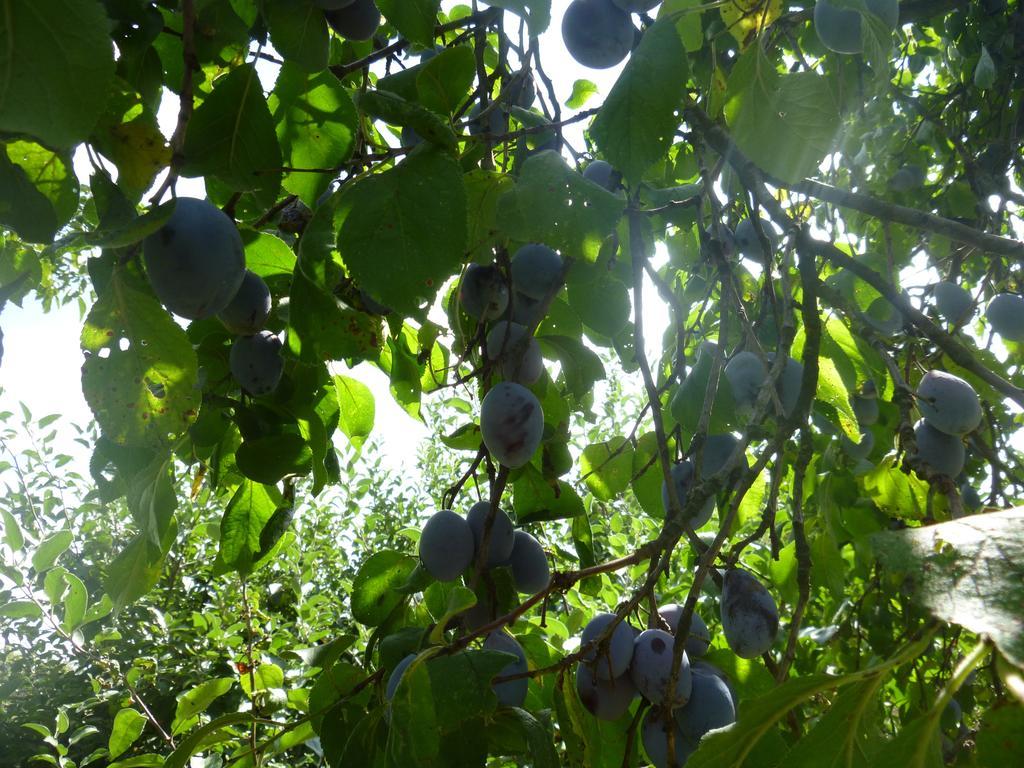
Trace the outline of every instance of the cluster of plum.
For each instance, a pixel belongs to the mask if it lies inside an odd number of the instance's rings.
[[[572,0],[564,15],[561,30],[564,43],[568,52],[577,62],[589,68],[600,69],[613,67],[626,58],[638,40],[640,33],[631,20],[630,13],[645,13],[661,2],[661,0]]]
[[[642,696],[651,706],[641,727],[642,742],[650,762],[658,768],[668,765],[670,733],[678,765],[682,766],[707,732],[730,725],[736,720],[737,698],[724,673],[703,659],[711,643],[710,631],[698,613],[693,614],[673,687],[672,670],[676,637],[684,606],[676,604],[662,605],[650,628],[640,631],[611,613],[599,613],[584,628],[580,640],[583,651],[576,673],[576,690],[583,705],[595,718],[614,721],[626,714],[635,698]],[[780,626],[777,606],[768,591],[747,571],[732,568],[725,573],[721,598],[721,620],[727,645],[741,658],[753,658],[769,650]]]
[[[861,53],[864,49],[862,26],[862,14],[853,8],[841,7],[831,0],[817,0],[814,9],[814,22],[815,30],[823,45],[834,52],[846,54]],[[868,11],[890,30],[894,30],[899,22],[899,0],[866,0],[865,4]]]
[[[966,457],[963,438],[979,426],[983,415],[979,397],[971,385],[963,379],[951,374],[933,370],[925,374],[920,381],[916,393],[916,403],[922,417],[915,426],[914,430],[917,447],[917,458],[936,472],[955,478],[963,469]]]
[[[150,283],[159,300],[173,313],[191,320],[207,318],[216,315],[228,330],[237,335],[230,352],[230,369],[237,382],[247,391],[256,396],[268,394],[276,388],[283,371],[280,338],[263,328],[271,312],[271,295],[268,286],[258,275],[246,269],[243,243],[234,222],[217,207],[205,200],[183,197],[177,199],[172,214],[161,228],[146,238],[143,245],[143,258]]]
[[[985,315],[990,326],[1005,340],[1016,342],[1024,342],[1024,297],[1018,294],[1004,292],[994,296],[987,305]],[[951,281],[945,280],[934,285],[932,290],[936,311],[946,320],[955,326],[963,325],[973,314],[975,302],[970,293],[961,286]]]
[[[438,581],[454,581],[479,557],[483,558],[483,568],[510,567],[516,589],[522,593],[533,594],[546,588],[551,577],[546,554],[537,539],[527,532],[516,528],[506,513],[500,508],[496,509],[487,541],[487,552],[483,552],[486,522],[491,506],[490,501],[482,501],[472,506],[465,518],[452,510],[441,510],[428,519],[421,532],[419,543],[419,557],[424,568]]]
[[[540,321],[547,300],[557,292],[563,282],[564,262],[557,252],[543,244],[527,244],[517,250],[510,262],[511,279],[507,282],[497,265],[470,264],[462,278],[459,290],[459,301],[466,313],[483,323],[492,323],[484,343],[487,358],[498,367],[504,379],[489,390],[481,403],[480,427],[482,440],[493,458],[509,468],[517,468],[527,463],[540,444],[544,425],[542,408],[536,396],[526,387],[540,379],[544,371],[541,348],[529,330]]]
[[[329,25],[341,36],[354,41],[362,41],[369,40],[377,30],[381,22],[381,14],[373,0],[314,0],[314,4],[324,10],[324,16]]]

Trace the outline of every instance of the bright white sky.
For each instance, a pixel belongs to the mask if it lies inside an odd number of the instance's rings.
[[[38,303],[27,300],[23,309],[9,303],[0,315],[5,350],[0,371],[0,409],[19,413],[19,403],[25,403],[36,418],[51,413],[59,413],[73,423],[85,424],[92,418],[80,388],[80,370],[83,360],[78,341],[82,320],[74,304],[45,314]],[[374,437],[383,447],[385,465],[393,469],[406,468],[414,464],[419,444],[429,433],[427,427],[409,416],[395,404],[388,390],[387,377],[371,364],[363,363],[350,374],[370,385],[376,399],[376,418]],[[569,97],[575,80],[585,78],[597,84],[599,91],[586,106],[599,105],[621,71],[621,66],[606,70],[591,70],[580,65],[565,53],[560,34],[561,19],[570,0],[553,0],[552,24],[541,38],[542,59],[547,73],[553,80],[559,100],[563,104]],[[653,300],[645,302],[645,319],[652,352],[668,321],[667,309],[655,298],[654,287],[648,283],[646,295]],[[158,116],[162,131],[169,138],[177,116],[177,99],[172,95],[165,99]],[[177,186],[179,194],[204,197],[202,180],[182,179]],[[261,60],[257,65],[266,90],[270,90],[276,77],[276,66]],[[69,437],[60,449],[84,461],[89,458],[82,447]],[[581,124],[567,128],[567,137],[577,150],[584,147]],[[89,166],[80,152],[75,165],[80,178],[88,180]],[[507,15],[510,32],[517,29],[517,18],[511,12]],[[446,0],[443,5],[447,9],[456,4]],[[25,448],[23,444],[13,446],[16,450]]]

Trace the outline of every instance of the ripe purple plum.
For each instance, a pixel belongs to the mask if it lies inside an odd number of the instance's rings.
[[[626,713],[637,694],[636,688],[628,674],[624,674],[612,680],[606,680],[599,678],[590,667],[584,664],[579,664],[576,674],[576,689],[581,702],[588,711],[598,719],[610,721],[617,720]]]
[[[737,406],[748,409],[753,406],[761,386],[767,378],[767,369],[763,361],[755,354],[749,351],[741,351],[732,357],[725,366],[723,373],[731,388],[734,400]]]
[[[932,370],[925,374],[919,382],[917,390],[917,405],[921,414],[930,426],[949,435],[962,436],[975,430],[980,425],[983,414],[979,398],[973,387],[964,379],[945,372]]]
[[[501,358],[501,372],[505,379],[527,385],[533,384],[540,379],[544,371],[543,358],[540,346],[536,338],[528,334],[528,329],[519,323],[498,321],[488,333],[485,344],[488,358],[493,361]]]
[[[599,656],[597,649],[592,649],[582,656],[583,661],[593,665],[595,673],[599,679],[607,681],[620,677],[628,671],[632,660],[634,649],[634,634],[632,628],[627,621],[622,621],[615,626],[608,641],[606,651]],[[616,620],[615,614],[605,612],[595,615],[584,628],[581,637],[581,645],[586,645],[594,641],[604,633],[609,625]]]
[[[541,406],[535,395],[523,386],[513,382],[499,382],[486,394],[481,405],[480,426],[483,441],[492,457],[502,464],[513,469],[522,466],[528,462],[540,444],[543,432],[544,418]]]
[[[173,212],[164,225],[143,241],[143,260],[150,283],[159,300],[172,312],[187,319],[200,319],[213,316],[225,308],[239,290],[245,276],[245,261],[243,243],[234,222],[216,206],[202,199],[182,197],[177,199]]]
[[[960,437],[943,432],[935,428],[923,418],[915,426],[915,438],[917,446],[916,458],[936,472],[953,478],[962,471],[966,458],[964,445]]]
[[[694,467],[693,462],[687,459],[673,465],[670,472],[681,507],[685,507],[689,490],[693,483],[694,475]],[[686,524],[690,529],[695,530],[704,526],[710,519],[715,507],[715,499],[712,495],[704,502],[703,506],[687,519]],[[670,514],[670,498],[667,484],[663,480],[662,487],[662,500],[666,515]]]
[[[941,281],[934,286],[933,295],[937,312],[946,320],[954,325],[958,325],[968,320],[973,312],[974,300],[970,293],[962,287],[951,281]]]
[[[584,178],[609,191],[613,192],[619,189],[621,184],[621,175],[607,162],[603,160],[594,160],[585,168],[582,174]]]
[[[683,766],[692,753],[697,750],[697,745],[686,738],[673,717],[666,717],[662,711],[656,708],[651,708],[646,715],[641,727],[641,741],[648,758],[654,768],[664,768],[668,767],[669,743],[669,729],[673,729],[673,743],[675,755],[675,765]]]
[[[548,587],[550,580],[550,568],[546,554],[537,539],[527,532],[520,530],[516,530],[514,536],[514,544],[508,563],[512,570],[513,578],[517,591],[527,594],[534,594]]]
[[[692,679],[688,657],[684,650],[682,654],[674,691],[670,692],[669,687],[673,659],[674,637],[669,633],[659,629],[649,629],[640,633],[635,640],[633,656],[630,667],[630,675],[639,692],[654,705],[681,706],[688,701],[691,693]]]
[[[485,321],[495,320],[505,312],[509,302],[508,287],[503,276],[495,264],[484,265],[472,263],[467,267],[459,287],[459,300],[464,310],[473,317]]]
[[[725,574],[721,600],[721,618],[725,637],[729,646],[738,657],[749,659],[754,658],[766,652],[774,642],[779,626],[779,613],[775,602],[768,590],[750,573],[741,569],[731,569]]]
[[[502,630],[497,630],[488,635],[483,644],[484,649],[503,652],[514,655],[518,658],[506,666],[498,673],[497,677],[528,672],[528,665],[524,650],[514,637]],[[525,701],[528,687],[528,678],[520,678],[515,680],[492,684],[492,689],[497,697],[500,705],[511,707],[521,707]]]
[[[347,39],[357,41],[369,40],[373,36],[381,22],[381,15],[373,0],[352,0],[354,1],[332,10],[325,10],[324,15],[328,23],[338,34]]]
[[[995,296],[989,303],[986,310],[986,318],[994,330],[1003,338],[1010,341],[1020,342],[1024,341],[1024,297],[1016,294],[1002,293]]]
[[[218,318],[230,332],[240,335],[252,335],[262,330],[271,310],[271,293],[265,282],[253,272],[246,270],[241,286],[227,306],[218,314]]]
[[[692,671],[693,682],[690,700],[686,705],[676,710],[674,714],[678,726],[687,740],[696,743],[710,730],[726,727],[736,721],[736,712],[731,693],[723,678],[695,667]]]
[[[586,67],[597,69],[610,68],[620,63],[630,52],[635,42],[636,30],[628,14],[610,0],[573,0],[565,11],[562,24],[562,36],[567,52],[579,63]]]
[[[284,361],[281,355],[282,341],[268,330],[249,336],[240,336],[233,342],[229,356],[229,366],[232,374],[238,384],[245,390],[256,397],[272,393],[277,387],[283,374]]]
[[[465,518],[450,510],[441,510],[431,516],[422,529],[419,541],[419,558],[425,569],[438,581],[452,581],[458,578],[471,563],[475,551],[473,532]]]
[[[685,650],[689,658],[704,656],[708,651],[711,641],[710,632],[706,624],[699,614],[695,611],[692,615],[689,632],[685,642]],[[660,607],[658,612],[670,627],[671,632],[675,636],[683,610],[683,605],[671,603]]]
[[[564,266],[562,258],[556,251],[544,245],[538,244],[527,244],[518,249],[511,259],[511,276],[514,289],[529,298],[540,301],[555,293],[561,285]]]
[[[491,529],[488,547],[488,553],[485,565],[491,567],[509,562],[515,541],[514,535],[515,531],[512,522],[504,511],[498,507]],[[475,504],[468,513],[466,519],[473,536],[473,549],[474,555],[478,553],[483,539],[485,523],[490,510],[490,501],[482,501]]]

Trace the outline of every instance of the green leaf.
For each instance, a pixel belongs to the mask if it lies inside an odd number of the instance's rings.
[[[551,0],[489,0],[488,5],[509,10],[526,20],[531,35],[538,36],[548,28],[551,20]]]
[[[511,719],[515,726],[523,735],[528,746],[528,752],[533,768],[558,768],[559,764],[558,754],[554,746],[552,734],[529,712],[516,706],[501,711],[498,716]]]
[[[823,158],[833,150],[841,123],[839,98],[832,81],[812,71],[780,74],[759,45],[752,45],[738,60],[730,76],[725,112],[734,140],[747,157],[765,171],[789,183],[795,183],[806,176],[814,174]]]
[[[1011,765],[1017,760],[1024,749],[1024,707],[1018,705],[998,708],[990,710],[983,715],[981,725],[975,736],[977,762],[978,766],[988,766]]]
[[[69,571],[62,575],[66,586],[63,596],[62,604],[64,609],[62,625],[62,629],[69,634],[73,632],[83,623],[88,605],[88,593],[85,585],[80,578]]]
[[[986,46],[982,45],[980,56],[974,72],[974,82],[975,86],[983,90],[990,89],[995,84],[996,78],[996,71],[993,59]]]
[[[41,608],[34,602],[30,600],[16,600],[0,605],[0,617],[15,619],[24,618],[42,618],[43,612]]]
[[[122,761],[111,762],[106,768],[161,768],[165,765],[163,756],[156,754],[150,753],[133,757]]]
[[[195,352],[184,331],[154,298],[132,286],[123,270],[116,269],[106,291],[89,311],[81,336],[82,349],[87,354],[82,375],[83,393],[106,437],[121,445],[158,448],[168,445],[184,433],[196,416],[201,394],[196,387],[198,366]]]
[[[217,81],[212,92],[196,109],[189,123],[184,146],[185,162],[183,174],[189,176],[213,176],[237,191],[261,190],[272,203],[279,187],[282,162],[281,150],[276,137],[275,127],[254,66],[246,64],[237,67]]]
[[[38,574],[52,568],[58,558],[62,554],[70,547],[73,540],[72,532],[66,530],[61,530],[50,535],[40,542],[32,557],[32,567]]]
[[[960,520],[917,528],[880,532],[871,536],[871,542],[883,568],[890,572],[906,573],[913,587],[913,599],[943,621],[958,624],[975,633],[988,635],[1007,658],[1019,667],[1024,667],[1024,618],[1018,608],[1024,603],[1024,507],[974,516]]]
[[[474,53],[470,46],[457,46],[442,51],[424,64],[416,76],[416,87],[419,100],[425,107],[447,116],[454,113],[465,100],[476,75]]]
[[[557,152],[548,149],[526,160],[514,190],[508,192],[498,201],[497,218],[499,227],[510,238],[523,242],[543,242],[568,257],[596,261],[603,240],[616,228],[625,206],[625,200],[589,182],[568,166]]]
[[[520,475],[513,483],[513,504],[517,522],[522,525],[531,522],[569,518],[585,514],[583,502],[572,486],[563,481],[548,481],[532,464],[528,464],[523,469]]]
[[[125,752],[141,735],[148,721],[145,717],[135,710],[130,708],[120,710],[115,716],[108,742],[108,749],[110,753],[110,759],[115,759]]]
[[[606,271],[593,280],[571,283],[567,288],[568,303],[577,314],[584,325],[604,337],[612,338],[619,334],[626,326],[629,321],[632,306],[628,287],[615,274]]]
[[[354,378],[338,375],[333,380],[340,409],[339,420],[339,428],[357,449],[363,445],[373,428],[375,415],[375,401],[372,393],[366,385]]]
[[[462,262],[466,238],[466,197],[458,165],[452,158],[438,151],[427,148],[414,153],[393,169],[369,177],[347,188],[340,201],[342,223],[338,238],[338,250],[359,285],[381,303],[400,311],[415,312],[421,302],[432,298],[444,280],[457,271]]]
[[[310,74],[287,62],[282,67],[268,102],[285,166],[300,169],[333,168],[349,159],[354,149],[358,128],[358,114],[351,96],[338,79],[327,71]],[[283,175],[283,186],[289,192],[297,195],[310,209],[315,206],[319,197],[327,188],[332,176],[328,173],[294,172]]]
[[[26,242],[48,243],[52,240],[58,226],[57,218],[52,203],[32,182],[22,167],[11,162],[6,152],[0,152],[0,225],[15,231]]]
[[[265,485],[247,480],[238,488],[229,502],[221,521],[219,558],[229,568],[245,574],[251,570],[255,557],[261,550],[260,535],[278,506]]]
[[[8,158],[25,172],[27,178],[38,191],[49,200],[57,216],[57,224],[62,226],[68,222],[77,211],[79,199],[79,184],[69,155],[58,153],[30,141],[12,141],[6,145]]]
[[[673,20],[660,20],[647,29],[593,123],[591,133],[603,155],[631,184],[639,182],[648,168],[663,157],[674,142],[680,119],[678,113],[685,95],[688,72],[686,53]]]
[[[599,92],[598,87],[592,81],[584,79],[578,79],[574,81],[570,97],[565,101],[565,106],[571,109],[581,109],[588,100]]]
[[[444,613],[437,619],[436,624],[430,635],[430,642],[437,644],[443,642],[448,623],[451,619],[477,604],[476,594],[471,590],[459,584],[453,584],[448,593],[448,600]]]
[[[101,3],[96,0],[40,0],[21,2],[6,0],[0,13],[0,40],[4,41],[3,53],[0,57],[0,132],[26,133],[53,147],[68,148],[86,138],[104,109],[114,74],[113,46],[109,34],[109,23]]]
[[[235,455],[238,468],[246,477],[259,483],[270,485],[275,484],[287,476],[304,476],[310,472],[312,465],[312,451],[307,441],[297,434],[286,433],[244,440],[238,448]]]
[[[161,574],[166,555],[177,535],[177,524],[172,518],[158,546],[147,533],[137,534],[117,556],[107,568],[104,586],[114,604],[115,610],[119,610],[143,596],[156,584]]]
[[[327,66],[329,55],[329,34],[322,8],[317,7],[312,0],[267,0],[264,5],[264,15],[272,44],[285,60],[313,72],[321,70]]]
[[[389,124],[412,127],[422,138],[447,150],[454,152],[458,144],[455,134],[447,121],[417,102],[408,100],[396,94],[381,90],[360,92],[358,103],[360,110]]]
[[[942,768],[945,764],[942,754],[938,716],[934,717],[929,713],[903,725],[897,734],[882,747],[872,758],[871,764],[872,768]]]
[[[426,48],[432,47],[434,38],[434,31],[440,0],[376,0],[376,4],[389,22],[409,41]]]
[[[351,607],[353,617],[365,626],[373,627],[381,624],[395,608],[406,598],[395,589],[403,584],[415,568],[416,559],[401,552],[386,550],[371,555],[360,567],[352,584]]]
[[[176,735],[185,727],[192,718],[203,712],[218,698],[226,694],[234,684],[234,678],[223,677],[209,680],[178,695],[175,715],[172,725],[172,733]]]
[[[291,286],[287,340],[291,350],[297,357],[308,362],[353,358],[357,360],[375,356],[378,352],[383,336],[379,318],[345,307],[337,298],[313,283],[300,270],[296,270]]]
[[[219,717],[197,729],[193,731],[184,739],[180,741],[177,747],[166,759],[163,764],[163,768],[185,768],[189,763],[191,757],[208,738],[234,725],[251,722],[253,715],[249,713],[231,713]]]
[[[848,437],[855,442],[860,442],[860,428],[858,424],[849,399],[849,392],[833,361],[827,357],[819,356],[819,371],[816,395],[816,399],[832,406],[837,414],[839,421],[839,426]]]
[[[633,456],[633,446],[624,437],[615,437],[610,440],[591,444],[583,450],[580,461],[580,471],[589,490],[601,501],[610,501],[629,487],[632,476]]]
[[[265,662],[258,665],[251,673],[240,673],[239,680],[244,693],[249,696],[256,692],[282,688],[284,684],[284,673],[281,667],[275,664]]]
[[[577,398],[583,398],[591,392],[594,384],[605,378],[606,374],[604,366],[599,356],[578,338],[565,335],[543,335],[538,337],[538,341],[546,356],[557,358],[561,364],[565,388],[566,392]]]
[[[17,520],[9,510],[5,508],[0,508],[0,518],[2,518],[4,525],[4,541],[12,550],[16,552],[24,546],[24,536]]]
[[[244,229],[240,233],[244,244],[246,268],[264,279],[286,276],[290,279],[296,263],[296,257],[291,248],[281,239],[271,234]]]
[[[474,169],[464,175],[467,203],[467,237],[468,251],[471,257],[490,260],[497,228],[497,209],[501,196],[514,187],[514,179],[510,176],[499,172]]]
[[[883,513],[900,519],[919,520],[929,515],[929,487],[927,483],[916,476],[904,474],[899,468],[896,459],[892,457],[885,457],[870,471],[856,478],[864,491]],[[946,503],[941,496],[936,496],[932,504]]]
[[[860,762],[860,754],[865,751],[864,727],[860,724],[863,717],[869,716],[882,679],[879,675],[840,691],[819,721],[799,740],[787,754],[782,764],[789,768],[847,768]]]

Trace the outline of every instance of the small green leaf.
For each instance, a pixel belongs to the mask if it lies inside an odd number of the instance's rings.
[[[415,568],[416,559],[401,552],[386,550],[372,555],[360,566],[352,585],[351,604],[352,615],[355,619],[366,626],[374,627],[382,623],[394,609],[406,598],[395,590],[403,584]]]
[[[355,379],[337,374],[334,378],[335,391],[340,409],[339,418],[339,427],[355,448],[360,448],[372,431],[375,415],[375,401],[372,393],[366,385]]]
[[[264,15],[272,44],[285,59],[313,72],[324,69],[327,65],[329,53],[329,34],[322,8],[317,7],[312,0],[267,0],[264,5]]]
[[[13,619],[26,618],[40,618],[44,615],[42,610],[35,602],[28,600],[16,600],[0,605],[0,616]]]
[[[592,81],[584,79],[576,79],[573,84],[572,91],[569,98],[565,101],[565,106],[571,109],[580,109],[593,96],[599,92],[598,87]]]
[[[192,718],[203,712],[218,698],[226,694],[234,684],[234,678],[213,678],[178,695],[174,720],[172,724],[172,732],[177,735]]]
[[[470,46],[457,46],[442,51],[424,64],[416,76],[416,87],[419,100],[424,106],[443,115],[449,115],[455,112],[464,101],[475,78],[475,57]]]
[[[135,710],[130,708],[126,708],[119,711],[115,717],[108,742],[108,748],[111,759],[115,759],[125,752],[141,735],[148,721],[145,717]]]
[[[624,437],[617,437],[610,440],[592,444],[584,448],[580,461],[580,471],[589,490],[601,501],[610,501],[628,488],[632,477],[633,447]]]
[[[448,600],[444,613],[438,618],[435,626],[430,635],[430,643],[439,644],[443,642],[448,623],[451,619],[477,604],[476,594],[471,590],[459,584],[454,584],[448,592]]]
[[[53,567],[60,555],[64,553],[71,545],[74,536],[67,530],[61,530],[50,535],[40,542],[32,557],[32,566],[36,572],[41,573]]]
[[[246,480],[239,487],[228,504],[221,522],[219,557],[227,567],[244,574],[251,570],[255,556],[261,551],[260,534],[278,506],[266,486],[259,483]]]
[[[389,22],[408,40],[423,47],[432,47],[434,38],[434,31],[440,0],[376,0],[376,4]]]
[[[11,162],[6,152],[0,152],[0,225],[15,231],[23,239],[27,242],[48,243],[52,240],[58,226],[57,218],[52,203],[31,181],[22,167]]]
[[[312,451],[306,440],[295,434],[286,433],[277,435],[271,435],[243,441],[236,451],[235,457],[238,468],[246,477],[257,482],[272,485],[289,476],[304,476],[310,472],[312,460]]]
[[[163,768],[185,768],[189,763],[191,757],[200,747],[204,740],[213,735],[225,730],[231,726],[251,722],[253,715],[249,713],[231,713],[219,717],[192,732],[184,739],[180,741],[177,747],[166,759],[163,764]]]
[[[988,90],[994,86],[996,79],[996,70],[994,62],[986,46],[982,45],[981,53],[974,72],[974,82],[975,86],[983,90]]]

